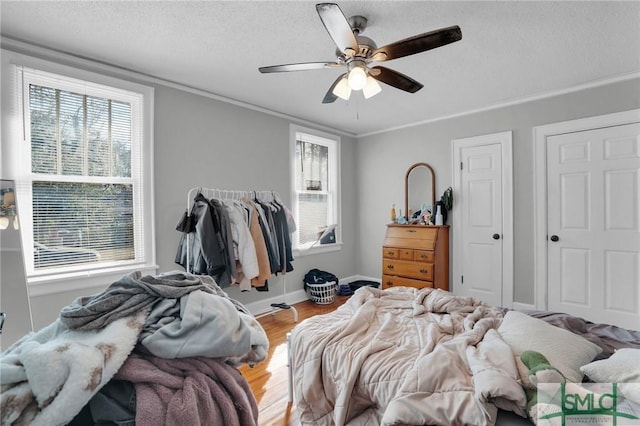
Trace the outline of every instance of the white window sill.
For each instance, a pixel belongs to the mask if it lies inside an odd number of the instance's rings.
[[[144,275],[157,273],[158,265],[147,265],[139,264],[137,265],[130,265],[114,268],[91,270],[52,275],[48,275],[43,277],[30,277],[27,279],[29,292],[29,296],[41,296],[69,291],[76,291],[99,287],[105,288],[125,275],[135,271],[140,271]]]
[[[292,252],[294,258],[310,255],[328,252],[337,251],[341,251],[343,243],[341,242],[336,242],[336,243],[320,245],[320,244],[313,246],[310,248],[301,248],[293,249]]]

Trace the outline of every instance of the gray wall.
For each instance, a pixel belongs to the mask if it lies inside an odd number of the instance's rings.
[[[289,120],[163,86],[155,86],[155,202],[157,259],[161,272],[179,268],[174,259],[180,236],[175,226],[186,207],[187,193],[192,186],[236,190],[273,190],[278,192],[286,204],[290,205]],[[299,257],[293,262],[294,271],[286,275],[287,290],[303,289],[303,276],[311,268],[325,269],[340,277],[350,276],[356,274],[357,214],[356,201],[355,142],[352,138],[341,136],[342,228],[343,247],[341,251],[310,255]],[[263,298],[282,295],[282,277],[270,279],[270,291],[266,293],[256,292],[240,293],[237,287],[226,288],[229,295],[246,304]]]
[[[366,276],[381,277],[381,247],[391,204],[402,205],[404,201],[404,178],[406,170],[415,162],[427,162],[435,168],[437,184],[437,200],[447,187],[452,185],[451,156],[451,141],[455,139],[513,130],[514,191],[514,204],[515,282],[514,297],[517,302],[532,304],[534,300],[533,203],[533,130],[534,126],[640,108],[640,80],[635,79],[512,106],[364,137],[358,140],[356,168],[360,184],[357,199],[359,218],[358,226],[361,237],[357,246],[358,272]]]

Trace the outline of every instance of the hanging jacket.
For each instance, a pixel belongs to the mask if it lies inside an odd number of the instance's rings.
[[[183,232],[176,256],[175,262],[194,274],[202,274],[211,276],[221,288],[231,284],[231,278],[225,254],[225,247],[220,228],[220,221],[217,213],[206,198],[200,193],[195,197],[190,216],[190,226],[185,227],[187,232]],[[187,244],[189,248],[189,259],[187,259]]]
[[[272,257],[270,257],[271,271],[274,274],[281,271],[281,256],[280,243],[277,232],[275,218],[275,207],[263,201],[257,200],[257,204],[262,208],[266,221],[265,225],[268,229],[269,241],[271,248],[271,253]]]
[[[294,259],[292,253],[292,249],[289,229],[288,227],[286,214],[283,206],[274,202],[278,209],[275,214],[276,230],[279,242],[280,260],[280,266],[279,271],[283,273],[294,271],[291,263]]]
[[[256,208],[259,214],[258,220],[264,239],[268,257],[269,262],[270,274],[274,273],[278,271],[279,263],[278,257],[276,252],[272,243],[271,233],[271,229],[269,228],[267,219],[262,206],[256,203]]]
[[[249,227],[247,222],[248,218],[248,213],[244,207],[240,205],[237,201],[226,200],[222,203],[225,206],[230,219],[233,236],[234,253],[236,253],[238,276],[238,281],[241,291],[247,291],[251,289],[251,279],[256,278],[259,273],[259,269],[256,251],[254,242],[251,236]]]
[[[249,227],[252,239],[254,243],[259,269],[259,275],[251,280],[251,285],[255,287],[263,287],[271,274],[270,264],[265,239],[259,221],[259,214],[256,205],[250,200],[245,198],[241,200],[249,210]]]
[[[234,241],[232,227],[232,223],[227,210],[222,201],[214,198],[208,201],[215,210],[220,221],[220,230],[224,249],[224,258],[227,269],[229,272],[229,285],[238,282],[238,274],[236,266],[236,257],[234,249]]]

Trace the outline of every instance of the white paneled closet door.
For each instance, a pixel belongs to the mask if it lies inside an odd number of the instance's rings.
[[[573,314],[595,322],[614,324],[634,329],[640,328],[640,124],[630,124],[556,135],[547,137],[547,236],[548,310]]]

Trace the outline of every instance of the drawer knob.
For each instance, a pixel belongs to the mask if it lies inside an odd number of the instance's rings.
[[[423,274],[426,274],[428,271],[426,269],[422,268],[421,270],[420,268],[420,272]]]
[[[388,264],[387,267],[388,269],[392,270],[394,269],[394,265],[390,264]]]
[[[393,282],[389,281],[388,280],[386,284],[388,284],[386,285],[390,287],[394,285]]]
[[[386,253],[390,256],[392,256],[396,253],[393,251],[388,251],[388,253]]]
[[[421,259],[423,259],[423,260],[427,258],[427,255],[423,253],[422,255],[421,253]]]

